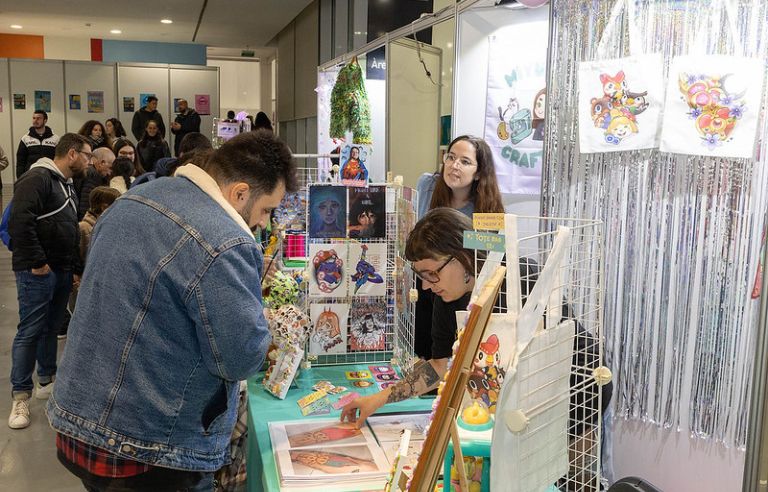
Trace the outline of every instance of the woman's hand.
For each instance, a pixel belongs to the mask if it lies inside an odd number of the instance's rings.
[[[364,423],[366,419],[387,402],[389,392],[389,388],[377,393],[356,399],[344,406],[341,415],[340,420],[355,423],[355,427],[359,429]]]

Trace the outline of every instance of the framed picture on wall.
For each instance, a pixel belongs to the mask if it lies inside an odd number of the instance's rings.
[[[134,112],[135,110],[135,98],[133,97],[123,97],[123,111],[126,112]]]
[[[81,110],[81,95],[79,94],[71,94],[68,96],[69,102],[69,109],[72,110]]]
[[[88,113],[104,113],[104,91],[87,91],[87,95]]]
[[[19,110],[25,110],[26,108],[26,95],[24,94],[15,93],[13,96],[14,105],[14,109]]]
[[[40,111],[51,112],[51,91],[35,90],[34,93],[35,111]]]

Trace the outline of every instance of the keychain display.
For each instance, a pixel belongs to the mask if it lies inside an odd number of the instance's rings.
[[[276,310],[269,310],[267,316],[269,329],[272,335],[272,344],[268,352],[269,365],[263,381],[265,389],[278,398],[284,399],[290,386],[296,375],[303,356],[304,345],[310,328],[310,320],[300,309],[293,305],[288,304],[280,307]]]

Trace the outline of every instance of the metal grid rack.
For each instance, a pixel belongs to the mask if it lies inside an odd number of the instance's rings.
[[[593,375],[593,370],[601,365],[603,341],[602,324],[602,282],[601,275],[602,225],[601,221],[558,218],[518,217],[518,248],[520,263],[521,296],[523,304],[538,278],[539,272],[549,258],[558,227],[565,226],[571,229],[571,240],[561,268],[559,286],[563,300],[560,321],[574,320],[576,325],[571,362],[569,407],[567,432],[569,472],[557,480],[557,487],[564,492],[597,492],[600,488],[600,445],[602,418],[602,392]],[[500,313],[507,313],[507,286],[503,284],[493,311]],[[476,255],[476,266],[478,273],[488,252],[478,251]],[[524,476],[510,478],[524,480],[528,476],[536,474],[539,470],[523,468]],[[538,328],[554,328],[546,324],[549,305]],[[541,450],[525,449],[520,460]]]
[[[351,296],[347,293],[337,297],[310,297],[308,291],[309,282],[303,282],[304,310],[309,313],[311,304],[347,304],[351,306],[358,303],[383,302],[386,307],[386,324],[384,334],[385,346],[384,350],[350,350],[348,337],[345,353],[333,354],[311,354],[309,341],[305,351],[305,365],[373,364],[390,362],[404,368],[410,364],[414,354],[414,306],[409,300],[409,291],[415,284],[415,277],[409,265],[402,256],[403,252],[397,245],[405,243],[397,237],[406,237],[410,230],[403,230],[404,224],[398,217],[402,216],[402,207],[409,207],[411,216],[415,217],[417,198],[415,190],[397,185],[387,184],[386,238],[358,239],[338,238],[330,239],[306,238],[305,243],[306,247],[304,256],[308,257],[310,244],[386,244],[387,255],[385,273],[386,296]],[[300,184],[308,199],[309,185],[317,183],[318,171],[312,168],[299,168]],[[357,263],[357,259],[348,255],[344,259],[347,270]],[[396,296],[407,296],[403,301],[401,308],[397,307]],[[350,326],[352,313],[351,308],[346,325]],[[373,182],[370,186],[385,186]],[[306,275],[310,275],[308,265]]]

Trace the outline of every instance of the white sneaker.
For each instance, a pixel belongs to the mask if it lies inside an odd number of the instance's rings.
[[[41,400],[47,400],[52,393],[55,382],[52,382],[44,386],[38,385],[36,386],[35,397]]]
[[[20,429],[28,427],[30,424],[30,416],[28,403],[28,399],[14,399],[8,422],[9,427],[13,429]]]

